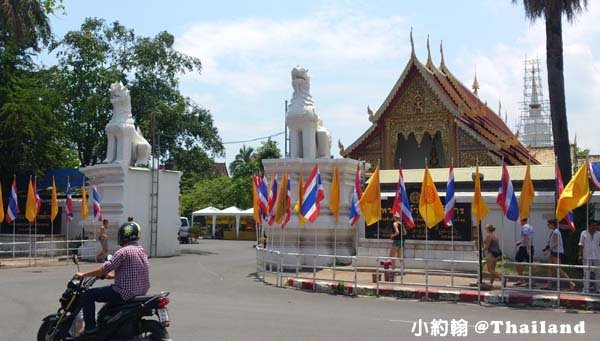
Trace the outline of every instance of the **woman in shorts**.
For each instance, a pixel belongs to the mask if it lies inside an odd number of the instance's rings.
[[[392,245],[389,256],[392,260],[392,268],[395,268],[395,259],[392,257],[400,258],[402,257],[404,242],[404,238],[408,232],[406,230],[400,222],[399,218],[396,216],[394,216],[393,231],[390,237],[392,240]]]
[[[486,252],[487,256],[487,264],[486,262],[487,269],[490,274],[490,285],[494,286],[493,285],[495,278],[500,279],[499,274],[495,270],[497,261],[502,255],[499,244],[498,238],[495,232],[496,229],[494,225],[488,224],[486,227],[487,235],[484,244],[483,252]]]

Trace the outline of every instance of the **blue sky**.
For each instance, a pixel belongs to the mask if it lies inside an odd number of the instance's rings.
[[[410,56],[409,32],[412,26],[417,57],[423,62],[427,59],[426,40],[429,34],[433,61],[439,65],[439,43],[443,40],[446,65],[465,85],[471,85],[476,70],[480,87],[480,96],[495,112],[501,100],[503,115],[507,113],[509,126],[515,130],[523,94],[523,59],[537,56],[545,66],[545,35],[542,23],[531,24],[525,18],[521,4],[513,5],[510,0],[454,1],[225,1],[85,1],[65,0],[66,14],[53,16],[50,21],[57,36],[79,28],[85,17],[95,16],[111,21],[117,20],[140,35],[153,36],[164,29],[176,36],[176,49],[201,59],[203,66],[202,75],[186,75],[181,77],[181,91],[211,112],[224,142],[247,140],[279,133],[284,129],[284,101],[292,95],[290,70],[297,64],[308,68],[311,79],[311,92],[320,116],[332,135],[332,153],[338,158],[337,140],[348,146],[368,128],[367,105],[376,111],[402,72]],[[600,107],[600,24],[600,7],[591,1],[588,10],[573,25],[565,23],[563,27],[567,104],[570,138],[576,133],[579,146],[600,154],[600,141],[595,136]],[[225,162],[232,161],[243,144],[227,144]],[[283,151],[283,135],[275,137]],[[261,145],[258,141],[245,144],[254,147]]]

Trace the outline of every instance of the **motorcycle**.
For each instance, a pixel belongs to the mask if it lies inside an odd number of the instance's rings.
[[[93,334],[84,334],[84,325],[81,298],[84,292],[93,286],[98,279],[103,279],[102,276],[81,279],[74,277],[67,283],[67,288],[59,298],[60,306],[57,313],[49,315],[44,318],[37,335],[37,341],[84,340],[170,340],[167,328],[170,323],[167,306],[169,302],[169,292],[163,292],[154,295],[138,296],[130,300],[116,304],[106,303],[97,313],[97,332]],[[73,260],[79,271],[78,256],[74,255]],[[157,319],[151,319],[147,317],[156,315]]]

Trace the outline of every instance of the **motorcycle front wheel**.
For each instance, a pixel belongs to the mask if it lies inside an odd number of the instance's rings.
[[[37,338],[38,341],[60,341],[60,336],[56,335],[51,339],[50,339],[48,334],[53,330],[56,324],[56,320],[52,319],[48,319],[43,322],[38,331]]]
[[[143,340],[161,341],[162,340],[170,340],[169,333],[163,325],[157,321],[153,320],[142,320],[140,333],[139,337]]]

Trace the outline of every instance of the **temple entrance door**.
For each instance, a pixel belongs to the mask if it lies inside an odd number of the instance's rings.
[[[398,166],[398,161],[401,157],[403,168],[411,169],[420,168],[424,168],[425,164],[425,159],[427,158],[429,167],[432,168],[445,167],[445,158],[442,143],[441,134],[438,130],[433,137],[427,132],[424,133],[422,140],[420,144],[417,141],[414,133],[410,133],[407,139],[402,134],[398,134],[398,143],[396,148],[395,165]]]

